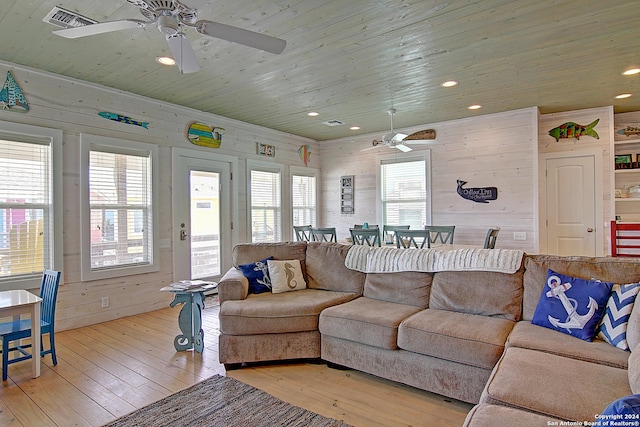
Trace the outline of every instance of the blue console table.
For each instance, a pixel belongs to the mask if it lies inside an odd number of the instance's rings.
[[[162,288],[161,291],[168,291],[174,293],[174,298],[169,307],[174,307],[179,304],[183,304],[178,317],[178,321],[179,327],[182,333],[176,336],[174,340],[174,346],[177,351],[194,350],[202,354],[204,347],[204,332],[202,328],[202,310],[204,307],[205,291],[211,289],[215,288],[217,284],[208,284],[201,286],[181,289],[185,282],[181,282]]]

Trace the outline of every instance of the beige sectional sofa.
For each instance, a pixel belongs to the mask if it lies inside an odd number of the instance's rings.
[[[621,350],[603,341],[588,342],[530,323],[545,282],[548,269],[587,279],[629,283],[640,281],[640,262],[624,259],[529,255],[507,250],[464,250],[445,254],[432,250],[366,249],[331,243],[288,242],[284,243],[236,245],[233,254],[234,267],[219,281],[220,315],[219,359],[230,369],[244,362],[317,358],[478,405],[468,415],[466,425],[539,425],[553,420],[590,421],[611,401],[640,390],[639,369],[628,369],[630,352]],[[269,257],[279,260],[300,259],[308,289],[275,294],[270,293],[248,294],[248,281],[237,267]],[[633,310],[627,339],[632,348],[640,342],[640,306]],[[405,259],[410,255],[423,257],[434,271],[411,271],[417,259]],[[369,256],[364,250],[385,262],[354,261],[356,256]],[[509,258],[512,265],[508,271],[491,263]]]

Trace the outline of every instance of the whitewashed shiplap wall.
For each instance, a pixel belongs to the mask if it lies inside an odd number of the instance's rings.
[[[171,299],[170,294],[158,292],[159,288],[172,281],[172,249],[160,249],[160,272],[85,282],[80,279],[80,201],[79,196],[80,174],[79,142],[81,133],[92,134],[159,145],[160,219],[159,239],[171,239],[173,226],[171,215],[171,147],[178,147],[238,157],[238,194],[234,194],[234,206],[238,210],[237,241],[247,241],[249,234],[246,229],[246,159],[252,159],[285,164],[285,184],[289,179],[289,166],[305,167],[296,151],[302,145],[311,144],[313,154],[308,167],[318,168],[317,143],[307,139],[229,119],[70,79],[0,61],[0,79],[11,69],[32,108],[25,114],[0,109],[0,121],[19,123],[59,129],[63,132],[64,275],[58,298],[56,327],[61,330],[92,324],[165,307]],[[186,139],[186,127],[192,120],[226,128],[221,149],[214,150],[193,145]],[[101,111],[108,111],[129,116],[137,120],[150,122],[149,129],[108,120],[97,115]],[[276,159],[256,155],[256,141],[276,146]],[[101,297],[110,297],[109,308],[101,308]],[[287,223],[283,225],[286,232],[290,229]]]
[[[385,147],[364,152],[360,150],[371,146],[371,140],[381,135],[375,134],[322,142],[321,148],[322,166],[322,204],[321,225],[336,226],[339,238],[347,237],[353,224],[367,222],[381,224],[381,214],[376,207],[376,183],[380,157],[394,155],[399,158],[410,157],[424,150],[431,150],[431,209],[433,225],[456,225],[455,242],[462,244],[482,244],[488,227],[501,226],[497,247],[522,249],[531,252],[538,252],[537,197],[537,163],[538,109],[533,107],[514,111],[437,123],[397,130],[409,134],[419,130],[432,128],[436,130],[436,139],[427,145],[413,146],[414,151],[407,153]],[[486,204],[477,203],[461,198],[456,191],[456,179],[467,181],[467,187],[483,187],[494,186],[498,188],[498,199]],[[355,214],[345,216],[339,212],[339,178],[344,175],[355,175]],[[526,232],[527,241],[515,241],[512,234],[516,232]]]
[[[601,256],[609,253],[609,247],[610,233],[609,222],[614,216],[612,205],[613,175],[613,160],[611,151],[614,121],[613,106],[604,107],[541,115],[538,136],[540,155],[552,153],[573,153],[577,154],[585,150],[595,150],[602,154],[602,168],[601,175],[603,183],[602,188],[602,194],[597,195],[602,202],[602,224],[596,224],[596,231],[600,243],[597,255]],[[588,136],[584,136],[579,139],[573,138],[562,139],[558,141],[547,133],[552,129],[567,122],[573,122],[583,125],[587,125],[596,119],[600,119],[594,130],[598,133],[599,139]],[[544,165],[541,160],[540,165],[539,181],[540,195],[539,203],[541,208],[540,217],[541,243],[541,251],[546,252],[546,229],[545,194]]]

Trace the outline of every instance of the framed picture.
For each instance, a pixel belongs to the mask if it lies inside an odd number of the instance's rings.
[[[624,154],[622,155],[615,155],[615,162],[616,164],[627,163],[631,163],[632,161],[632,155],[630,154]]]

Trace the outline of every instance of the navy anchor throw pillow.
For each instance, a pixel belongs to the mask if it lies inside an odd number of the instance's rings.
[[[582,279],[564,275],[549,269],[546,283],[541,294],[540,299],[533,316],[531,323],[559,331],[587,341],[592,341],[612,290],[613,283]]]

